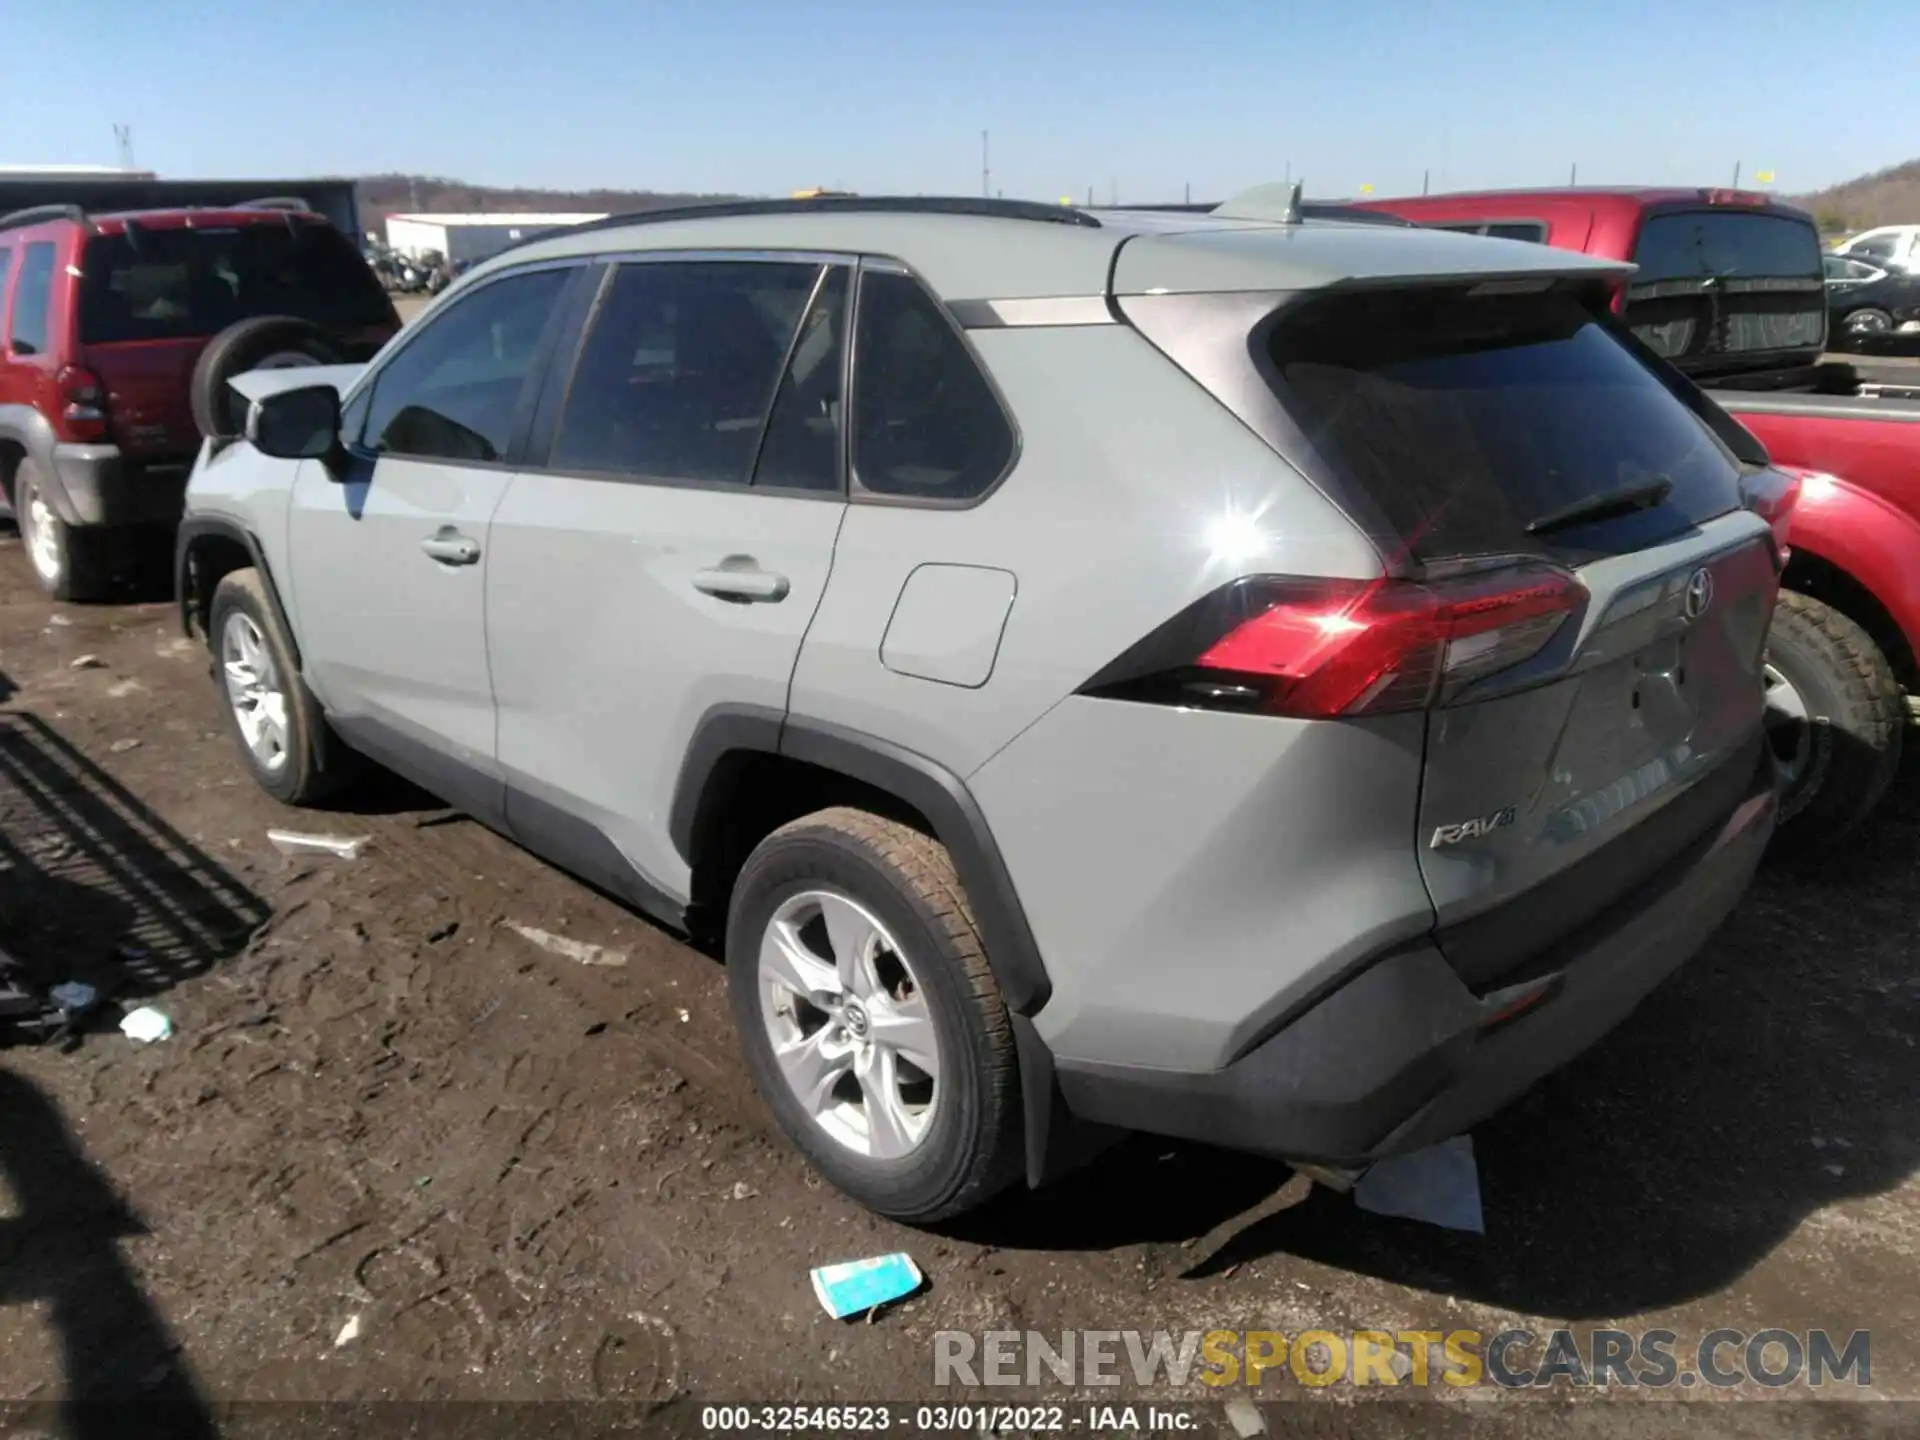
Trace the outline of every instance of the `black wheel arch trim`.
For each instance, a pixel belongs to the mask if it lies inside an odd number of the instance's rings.
[[[1051,995],[1050,981],[1010,875],[985,818],[961,778],[942,765],[901,746],[836,724],[789,715],[764,707],[728,705],[713,708],[699,721],[683,762],[669,817],[669,833],[682,858],[693,865],[696,834],[704,805],[725,802],[710,791],[710,783],[727,755],[743,752],[783,755],[846,776],[897,797],[923,815],[951,856],[986,944],[987,956],[1010,1011],[1028,1018],[1040,1011]]]
[[[253,567],[260,573],[268,600],[291,648],[296,665],[301,663],[298,640],[282,602],[274,576],[257,537],[241,521],[220,515],[188,515],[180,521],[176,534],[174,567],[177,603],[183,632],[191,636],[196,634],[192,610],[194,596],[189,583],[189,563],[194,542],[208,536],[217,536],[237,542],[247,550]]]
[[[266,600],[289,648],[296,671],[304,672],[304,664],[296,631],[283,604],[273,573],[257,537],[241,521],[221,515],[189,515],[180,520],[175,539],[175,576],[176,598],[182,630],[190,638],[206,639],[211,657],[211,637],[199,635],[194,624],[193,606],[195,598],[189,584],[189,562],[194,541],[209,536],[217,536],[239,543],[248,553],[252,566],[260,575]],[[308,693],[307,709],[321,771],[339,762],[338,741],[319,701],[303,684],[300,688]],[[210,591],[204,599],[210,608],[213,599]]]

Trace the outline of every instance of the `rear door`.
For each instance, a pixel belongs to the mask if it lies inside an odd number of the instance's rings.
[[[1751,791],[1761,758],[1761,654],[1777,587],[1770,531],[1741,505],[1741,466],[1697,415],[1643,365],[1583,303],[1560,293],[1498,296],[1463,287],[1327,298],[1283,318],[1270,339],[1279,393],[1329,481],[1376,510],[1370,528],[1398,537],[1402,559],[1442,593],[1478,571],[1530,566],[1552,586],[1570,576],[1580,587],[1548,640],[1490,632],[1452,640],[1429,722],[1417,841],[1444,952],[1470,983],[1489,985],[1560,936],[1601,914],[1716,829]],[[1486,671],[1477,651],[1522,639],[1513,666]]]
[[[1625,318],[1637,338],[1690,374],[1705,375],[1812,363],[1824,347],[1826,328],[1825,276],[1817,231],[1809,219],[1779,212],[1727,207],[1652,211],[1643,222],[1632,257],[1639,268],[1628,285]]]
[[[571,373],[557,369],[536,422],[535,452],[545,460],[516,477],[495,519],[486,618],[510,826],[530,844],[616,891],[627,891],[630,866],[657,888],[684,896],[688,869],[668,839],[667,812],[690,738],[709,708],[728,702],[783,712],[798,651],[826,583],[844,507],[841,419],[850,265],[827,256],[638,257],[611,265]]]

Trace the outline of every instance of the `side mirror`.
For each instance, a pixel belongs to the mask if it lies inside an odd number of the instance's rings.
[[[340,446],[340,396],[333,385],[315,385],[273,393],[251,404],[246,424],[246,438],[259,452],[276,458],[327,460],[337,453]]]

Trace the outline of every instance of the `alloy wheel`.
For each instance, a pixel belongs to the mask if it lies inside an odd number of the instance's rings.
[[[229,613],[222,630],[221,657],[227,696],[242,737],[258,764],[268,773],[278,772],[286,764],[288,752],[287,700],[277,670],[261,630],[251,617],[238,610]]]
[[[28,498],[28,503],[22,515],[25,545],[31,562],[38,575],[49,585],[57,584],[62,574],[63,564],[57,528],[58,521],[38,490],[34,489]]]
[[[941,1055],[930,1000],[903,948],[869,910],[843,894],[811,889],[788,898],[776,909],[761,939],[759,956],[760,1008],[778,1072],[809,1118],[846,1150],[874,1160],[899,1161],[925,1140],[940,1104]]]

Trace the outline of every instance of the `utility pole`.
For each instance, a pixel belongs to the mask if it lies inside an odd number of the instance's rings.
[[[1731,188],[1735,189],[1739,188],[1742,164],[1740,161],[1736,161],[1734,166],[1732,179]]]
[[[1423,197],[1429,193],[1430,171],[1423,169],[1422,193]]]
[[[131,135],[132,135],[130,124],[116,123],[113,125],[119,162],[123,169],[131,170],[135,168],[134,154]]]
[[[1191,204],[1191,187],[1190,182],[1186,182],[1184,186],[1184,203]]]
[[[981,133],[981,170],[982,192],[983,198],[991,196],[990,181],[989,154],[989,132],[983,129]]]
[[[1570,166],[1569,187],[1577,185],[1577,162],[1573,162]]]
[[[1087,207],[1092,208],[1095,204],[1094,186],[1090,183],[1087,189]]]

